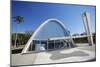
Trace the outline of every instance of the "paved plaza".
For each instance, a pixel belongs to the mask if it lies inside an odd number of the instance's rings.
[[[34,53],[22,54],[24,55],[20,54],[14,54],[10,55],[13,57],[11,57],[11,61],[13,66],[20,65],[25,65],[40,64],[55,63],[70,62],[75,62],[86,61],[91,60],[95,58],[95,45],[91,46],[89,46],[85,44],[78,44],[77,43],[78,47],[65,49],[59,50],[50,51],[44,52]]]

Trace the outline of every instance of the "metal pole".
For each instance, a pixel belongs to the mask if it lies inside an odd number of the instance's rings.
[[[55,48],[55,39],[54,41],[54,50]]]
[[[17,43],[18,33],[18,23],[17,25],[16,28],[17,26],[16,31],[16,35],[14,47],[16,48],[17,47]]]
[[[48,39],[47,41],[47,52],[48,50]]]

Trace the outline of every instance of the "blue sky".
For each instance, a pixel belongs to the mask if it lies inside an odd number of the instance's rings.
[[[24,32],[30,30],[28,31],[32,30],[34,31],[38,26],[46,20],[50,18],[54,18],[58,19],[63,22],[68,30],[70,30],[71,34],[77,33],[81,33],[85,31],[84,28],[82,18],[82,13],[86,12],[90,13],[90,19],[92,27],[92,32],[95,32],[95,7],[93,6],[89,6],[75,5],[67,4],[69,5],[65,4],[67,5],[63,4],[50,4],[46,3],[32,2],[28,2],[16,1],[12,1],[12,7],[11,5],[12,9],[12,17],[16,16],[20,16],[19,15],[24,17],[24,22],[19,25],[18,32]],[[12,25],[11,30],[12,32],[16,32],[16,26],[17,26],[16,22],[12,21],[11,24]]]

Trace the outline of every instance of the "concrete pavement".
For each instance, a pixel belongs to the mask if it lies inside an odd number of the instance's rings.
[[[95,46],[83,46],[81,47],[82,46],[68,49],[57,50],[45,52],[34,53],[24,54],[23,55],[19,54],[12,54],[11,57],[11,63],[12,61],[11,65],[15,66],[16,65],[25,65],[40,64],[55,63],[69,62],[73,62],[86,61],[90,60],[95,58]]]

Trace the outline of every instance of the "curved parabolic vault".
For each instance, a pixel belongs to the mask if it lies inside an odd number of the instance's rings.
[[[47,20],[40,25],[33,34],[30,38],[25,46],[25,47],[22,52],[22,53],[26,53],[26,52],[28,49],[33,39],[34,40],[48,40],[50,38],[55,37],[59,37],[70,36],[70,35],[64,24],[60,21],[56,19],[49,19]]]

